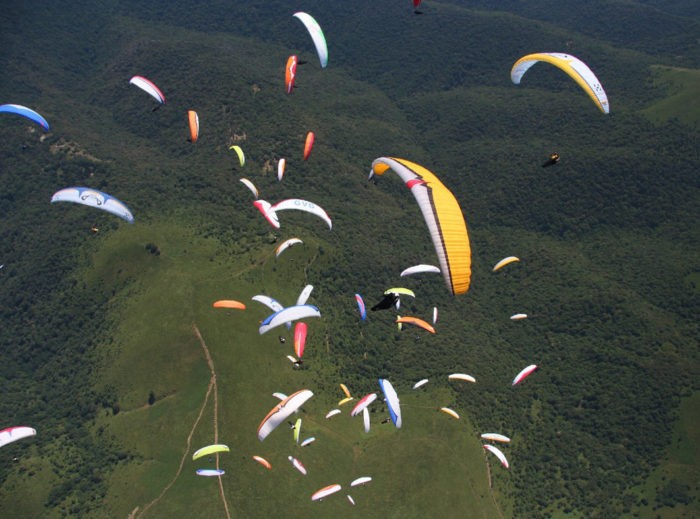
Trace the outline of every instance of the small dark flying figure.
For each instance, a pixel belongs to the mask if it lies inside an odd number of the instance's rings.
[[[396,302],[399,298],[399,295],[394,293],[389,293],[382,297],[384,298],[370,309],[373,311],[387,309],[391,308],[395,306]]]
[[[542,167],[545,168],[554,165],[558,163],[560,159],[560,157],[558,153],[552,153],[546,162],[542,164]]]

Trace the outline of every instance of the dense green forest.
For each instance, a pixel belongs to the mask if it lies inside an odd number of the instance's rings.
[[[700,514],[698,375],[700,143],[700,14],[695,2],[554,2],[424,1],[417,16],[409,1],[362,1],[145,2],[100,0],[95,2],[7,3],[0,19],[0,102],[32,106],[51,122],[50,133],[10,113],[0,117],[0,376],[5,386],[0,404],[0,428],[30,424],[38,434],[0,449],[0,515],[23,517],[300,517],[314,514],[403,517],[694,517]],[[433,170],[458,199],[468,224],[472,255],[472,278],[469,293],[452,298],[439,275],[398,277],[405,266],[438,262],[417,204],[396,176],[366,179],[372,162],[379,156],[404,157]],[[249,299],[263,293],[291,305],[305,284],[315,285],[311,300],[324,317],[309,323],[307,351],[300,369],[292,369],[277,338],[286,329],[259,336],[256,324],[270,312]],[[346,415],[335,423],[322,418],[341,398],[337,383],[345,382],[356,397],[375,390],[380,376],[392,380],[405,407],[402,430],[381,423],[386,406],[376,405],[371,435]],[[518,87],[510,82],[510,66],[525,53],[568,52],[588,62],[607,90],[612,113],[603,116],[575,83],[555,67],[537,64]],[[317,445],[300,451],[281,430],[259,444],[254,429],[275,401],[268,395],[304,387],[316,393],[302,416]],[[353,295],[361,293],[369,307],[397,284],[416,290],[416,299],[402,299],[400,312],[427,318],[435,305],[441,311],[434,336],[416,328],[396,329],[394,312],[370,312],[366,322],[359,321]],[[277,231],[259,215],[240,177],[252,179],[264,199],[303,198],[323,206],[333,219],[332,232],[316,217],[287,210]],[[59,188],[82,185],[105,191],[125,202],[136,216],[134,226],[93,208],[48,202]],[[220,486],[196,477],[188,454],[216,438],[233,447]],[[355,509],[343,497],[311,504],[310,492],[356,472],[373,474],[373,484],[354,491]],[[330,64],[321,70],[310,38],[292,14],[300,9],[315,16],[327,35]],[[503,432],[514,440],[504,447],[510,470],[481,455],[480,432]],[[153,99],[127,82],[138,73],[160,85],[169,101],[157,110]],[[284,64],[291,53],[302,58],[293,95],[284,93]],[[211,311],[217,298],[246,301],[244,313]],[[189,143],[186,110],[198,110],[201,140]],[[310,477],[295,478],[286,458],[289,453],[304,457]],[[540,367],[524,384],[511,388],[512,377],[529,363]],[[274,470],[263,474],[248,459],[259,452],[273,459]],[[305,241],[275,260],[274,247],[295,235]],[[317,140],[309,161],[301,159],[305,134],[313,129]],[[447,383],[453,371],[476,376],[475,385]],[[522,261],[493,274],[493,263],[511,254]],[[193,328],[202,334],[217,369],[214,377]],[[459,410],[459,423],[435,412],[444,405]],[[228,147],[241,144],[248,160],[243,168]],[[284,157],[289,167],[282,182],[275,177],[277,160]],[[540,164],[555,150],[562,160],[546,170]],[[410,388],[421,378],[431,378],[421,393]],[[523,322],[508,319],[517,311],[529,314]]]

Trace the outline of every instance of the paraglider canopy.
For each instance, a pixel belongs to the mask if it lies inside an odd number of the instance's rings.
[[[434,334],[436,329],[424,320],[413,316],[404,316],[396,318],[396,323],[402,323],[412,324],[419,327],[424,329],[429,332]]]
[[[360,316],[361,320],[365,320],[366,318],[366,311],[364,302],[360,294],[355,294],[355,297],[359,312],[360,312]]]
[[[131,84],[143,90],[153,97],[157,101],[163,105],[166,101],[165,97],[161,90],[151,81],[144,77],[136,75],[132,77],[129,82]]]
[[[2,447],[17,440],[25,438],[36,435],[36,429],[26,426],[16,426],[0,430],[0,447]]]
[[[280,424],[299,408],[308,400],[313,396],[313,392],[307,389],[303,389],[294,393],[282,401],[273,408],[262,421],[259,426],[257,432],[258,438],[261,442]]]
[[[125,220],[130,223],[134,222],[133,215],[126,205],[117,199],[106,193],[93,189],[85,187],[71,187],[60,190],[53,194],[51,199],[51,203],[62,202],[71,202],[94,207],[113,214]]]
[[[234,309],[245,310],[246,308],[245,304],[239,301],[233,300],[217,300],[212,305],[213,308],[221,308]]]
[[[303,160],[306,161],[309,157],[315,141],[315,135],[313,131],[309,131],[306,136],[303,155]]]
[[[0,113],[11,113],[19,115],[29,119],[40,125],[45,131],[49,131],[49,124],[45,118],[35,111],[24,106],[15,104],[4,104],[0,106]]]
[[[504,468],[509,469],[509,463],[502,451],[493,445],[485,444],[483,448],[494,454],[498,458]]]
[[[243,167],[245,164],[245,155],[241,147],[237,145],[233,145],[229,147],[229,150],[232,150],[237,154],[239,161],[240,166]]]
[[[252,459],[259,463],[267,469],[271,469],[272,467],[269,461],[262,457],[257,455],[253,455],[255,456],[252,456]]]
[[[371,310],[374,311],[392,308],[399,299],[399,295],[391,292],[384,295],[383,299],[372,307],[371,306]]]
[[[317,491],[311,496],[311,500],[314,501],[321,500],[326,497],[341,490],[341,485],[337,484],[333,484],[322,488]]]
[[[512,386],[515,386],[519,384],[535,371],[538,369],[538,365],[533,364],[526,367],[517,374],[512,383]]]
[[[291,94],[294,87],[295,82],[298,59],[296,55],[291,55],[288,59],[286,64],[285,71],[285,86],[287,94]]]
[[[228,446],[223,444],[214,444],[199,449],[195,451],[192,457],[193,461],[208,455],[223,452],[229,452],[230,450]]]
[[[390,170],[394,171],[411,191],[420,208],[429,231],[446,285],[452,294],[456,295],[468,292],[471,274],[471,253],[466,224],[459,204],[454,196],[431,171],[422,166],[404,159],[387,157],[380,157],[372,162],[372,173],[379,176]]]
[[[225,471],[221,469],[198,469],[196,472],[197,475],[207,477],[213,477],[220,476],[225,474]]]
[[[513,66],[511,70],[511,79],[514,84],[518,85],[524,75],[532,66],[541,61],[548,63],[557,67],[563,71],[573,79],[587,94],[596,105],[603,113],[608,114],[610,110],[607,95],[600,82],[593,72],[583,61],[569,54],[552,52],[536,53],[527,55],[519,59]]]
[[[494,272],[498,271],[498,270],[507,265],[514,262],[519,262],[520,260],[518,257],[514,256],[508,256],[497,262],[494,266],[492,270]]]
[[[293,16],[301,21],[304,25],[312,38],[314,44],[320,61],[321,67],[324,68],[327,66],[328,58],[328,52],[326,40],[323,32],[317,21],[310,15],[304,12],[296,12]]]
[[[193,110],[188,110],[188,120],[190,133],[190,137],[189,141],[194,143],[198,140],[199,132],[199,120],[197,112]]]
[[[379,379],[379,384],[385,397],[387,405],[392,421],[397,428],[401,428],[402,424],[402,420],[399,399],[395,390],[390,382],[385,379]]]

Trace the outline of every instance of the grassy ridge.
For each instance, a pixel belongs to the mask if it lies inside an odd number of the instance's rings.
[[[107,410],[97,424],[127,447],[135,459],[116,470],[111,482],[105,510],[120,517],[155,497],[175,471],[185,447],[185,439],[197,415],[209,377],[189,323],[195,321],[213,355],[219,393],[219,440],[232,446],[232,454],[220,456],[221,466],[230,472],[223,485],[233,511],[251,517],[269,517],[283,502],[291,514],[313,513],[317,506],[307,499],[315,489],[337,480],[346,486],[353,478],[366,473],[376,478],[368,488],[351,491],[358,502],[357,514],[377,509],[390,516],[431,513],[437,508],[449,516],[458,507],[490,518],[494,513],[488,489],[483,454],[467,417],[454,424],[437,411],[439,401],[454,401],[447,388],[433,389],[427,394],[407,394],[409,381],[398,382],[403,398],[406,425],[399,431],[377,422],[386,413],[373,413],[374,429],[366,438],[361,429],[360,418],[351,419],[345,414],[327,422],[323,417],[340,397],[332,356],[323,351],[324,325],[310,321],[308,370],[293,371],[283,355],[290,352],[291,336],[284,347],[278,343],[275,331],[259,337],[255,323],[268,312],[249,300],[257,289],[232,270],[246,263],[210,259],[216,243],[195,238],[173,226],[141,227],[113,236],[95,259],[96,273],[119,271],[122,263],[145,272],[140,289],[127,290],[128,306],[114,305],[119,322],[111,342],[118,355],[105,352],[107,364],[102,381],[120,395],[121,412],[114,416]],[[317,394],[305,407],[302,437],[317,436],[317,442],[302,450],[293,444],[290,431],[284,425],[261,445],[253,435],[257,424],[274,402],[270,393],[281,390],[288,393],[301,387],[311,387]],[[194,477],[193,472],[199,465],[187,460],[184,472],[164,499],[147,516],[165,518],[188,508],[215,515],[222,512],[213,482]],[[289,250],[277,263],[291,266],[264,273],[268,283],[278,275],[301,282],[299,268],[306,250]],[[192,449],[213,441],[213,404],[211,399],[193,437]],[[249,303],[245,312],[221,311],[210,308],[212,300],[229,296]],[[141,250],[127,254],[124,250],[159,235],[161,255],[156,258]],[[285,457],[289,454],[299,455],[310,471],[308,478],[295,474]],[[420,488],[437,485],[446,489],[440,505],[427,498]],[[249,458],[257,453],[271,460],[275,469],[268,473]],[[343,498],[334,504],[330,499],[321,505],[347,514],[349,505]],[[266,263],[245,272],[245,276],[254,276],[273,262],[268,253]],[[365,381],[365,387],[352,388],[355,394],[378,389]],[[269,491],[279,496],[279,500],[255,499]],[[273,295],[283,301],[295,298],[293,292]],[[150,390],[157,396],[154,406],[145,403]],[[142,262],[159,262],[159,268],[149,270]],[[135,479],[152,482],[144,486],[126,483]],[[397,507],[397,495],[410,495]]]
[[[667,90],[667,96],[645,109],[644,112],[650,119],[658,122],[676,119],[686,124],[696,125],[700,119],[700,107],[697,100],[697,92],[700,87],[700,70],[656,66],[652,68],[654,76],[654,83]]]

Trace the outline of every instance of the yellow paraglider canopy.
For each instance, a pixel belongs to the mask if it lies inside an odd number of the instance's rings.
[[[454,295],[466,293],[469,288],[471,273],[471,253],[466,224],[460,207],[455,197],[432,172],[422,166],[404,159],[384,157],[375,160],[372,165],[372,172],[376,175],[381,175],[391,168],[399,175],[413,194],[422,212],[430,233],[447,287]]]

